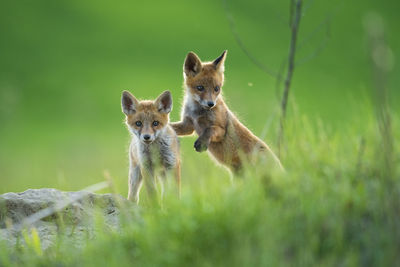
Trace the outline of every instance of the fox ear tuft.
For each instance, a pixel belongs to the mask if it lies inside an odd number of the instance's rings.
[[[193,52],[189,52],[187,56],[186,57],[184,64],[184,73],[188,76],[196,76],[201,70],[202,66],[200,58]]]
[[[134,114],[136,111],[138,105],[138,101],[131,93],[127,91],[123,91],[121,101],[122,111],[127,115]]]
[[[171,112],[172,108],[172,96],[169,90],[165,91],[155,100],[155,105],[158,109],[159,112],[163,113],[167,113]]]
[[[216,70],[219,70],[223,72],[224,70],[224,63],[226,58],[227,50],[225,50],[218,58],[213,61],[214,67],[215,65]]]

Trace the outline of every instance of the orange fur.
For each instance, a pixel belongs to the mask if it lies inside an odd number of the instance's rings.
[[[179,144],[176,133],[169,124],[169,113],[172,109],[172,98],[170,92],[166,91],[159,96],[155,101],[144,100],[139,102],[133,95],[124,90],[122,97],[122,109],[126,116],[126,123],[132,135],[132,140],[129,151],[130,164],[129,179],[129,188],[128,199],[139,202],[139,192],[144,178],[148,192],[153,195],[156,190],[155,181],[155,177],[158,175],[165,177],[167,171],[171,170],[176,178],[178,189],[178,194],[180,194],[180,167]]]
[[[221,91],[224,81],[224,63],[226,56],[226,50],[222,55],[212,62],[202,62],[195,53],[191,52],[187,55],[184,65],[184,76],[185,98],[182,110],[181,121],[170,124],[179,136],[192,134],[195,131],[199,136],[194,145],[196,151],[201,152],[208,149],[209,153],[220,163],[230,168],[233,172],[237,173],[242,169],[244,161],[254,163],[257,158],[262,154],[271,157],[276,164],[282,168],[280,161],[265,143],[257,137],[239,121],[229,109],[222,98]]]

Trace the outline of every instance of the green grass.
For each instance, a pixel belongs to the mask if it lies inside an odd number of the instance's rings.
[[[162,209],[146,206],[138,208],[140,216],[123,220],[121,233],[103,231],[102,223],[98,225],[98,236],[93,240],[88,240],[86,248],[82,250],[72,248],[62,240],[54,248],[38,253],[34,246],[17,250],[11,247],[1,251],[0,263],[7,265],[51,265],[122,266],[126,265],[149,266],[288,266],[296,265],[307,266],[360,266],[392,266],[399,263],[399,236],[398,223],[399,219],[400,159],[398,139],[394,144],[396,152],[391,162],[392,172],[384,168],[381,139],[372,115],[361,136],[354,133],[351,127],[339,134],[328,130],[321,124],[312,123],[304,116],[288,122],[288,150],[283,157],[286,169],[285,173],[275,173],[262,168],[247,172],[243,179],[236,179],[231,183],[228,178],[210,170],[207,175],[186,177],[183,183],[183,195],[180,201],[169,191]],[[365,149],[359,154],[360,138],[365,138]],[[394,132],[399,130],[399,126],[395,117]],[[126,215],[130,214],[132,210],[126,210]]]

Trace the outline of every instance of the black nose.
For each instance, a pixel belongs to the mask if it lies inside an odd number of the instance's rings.
[[[149,140],[150,139],[150,135],[147,134],[142,137],[146,140]]]
[[[214,102],[210,101],[207,103],[209,107],[213,107],[214,106]]]

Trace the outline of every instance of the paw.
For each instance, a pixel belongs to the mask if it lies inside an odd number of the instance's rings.
[[[129,195],[128,198],[128,200],[136,204],[139,204],[139,198],[140,197],[136,196]]]
[[[194,144],[194,147],[197,152],[201,152],[206,151],[208,147],[208,143],[203,140],[201,140],[200,138],[196,140]]]

